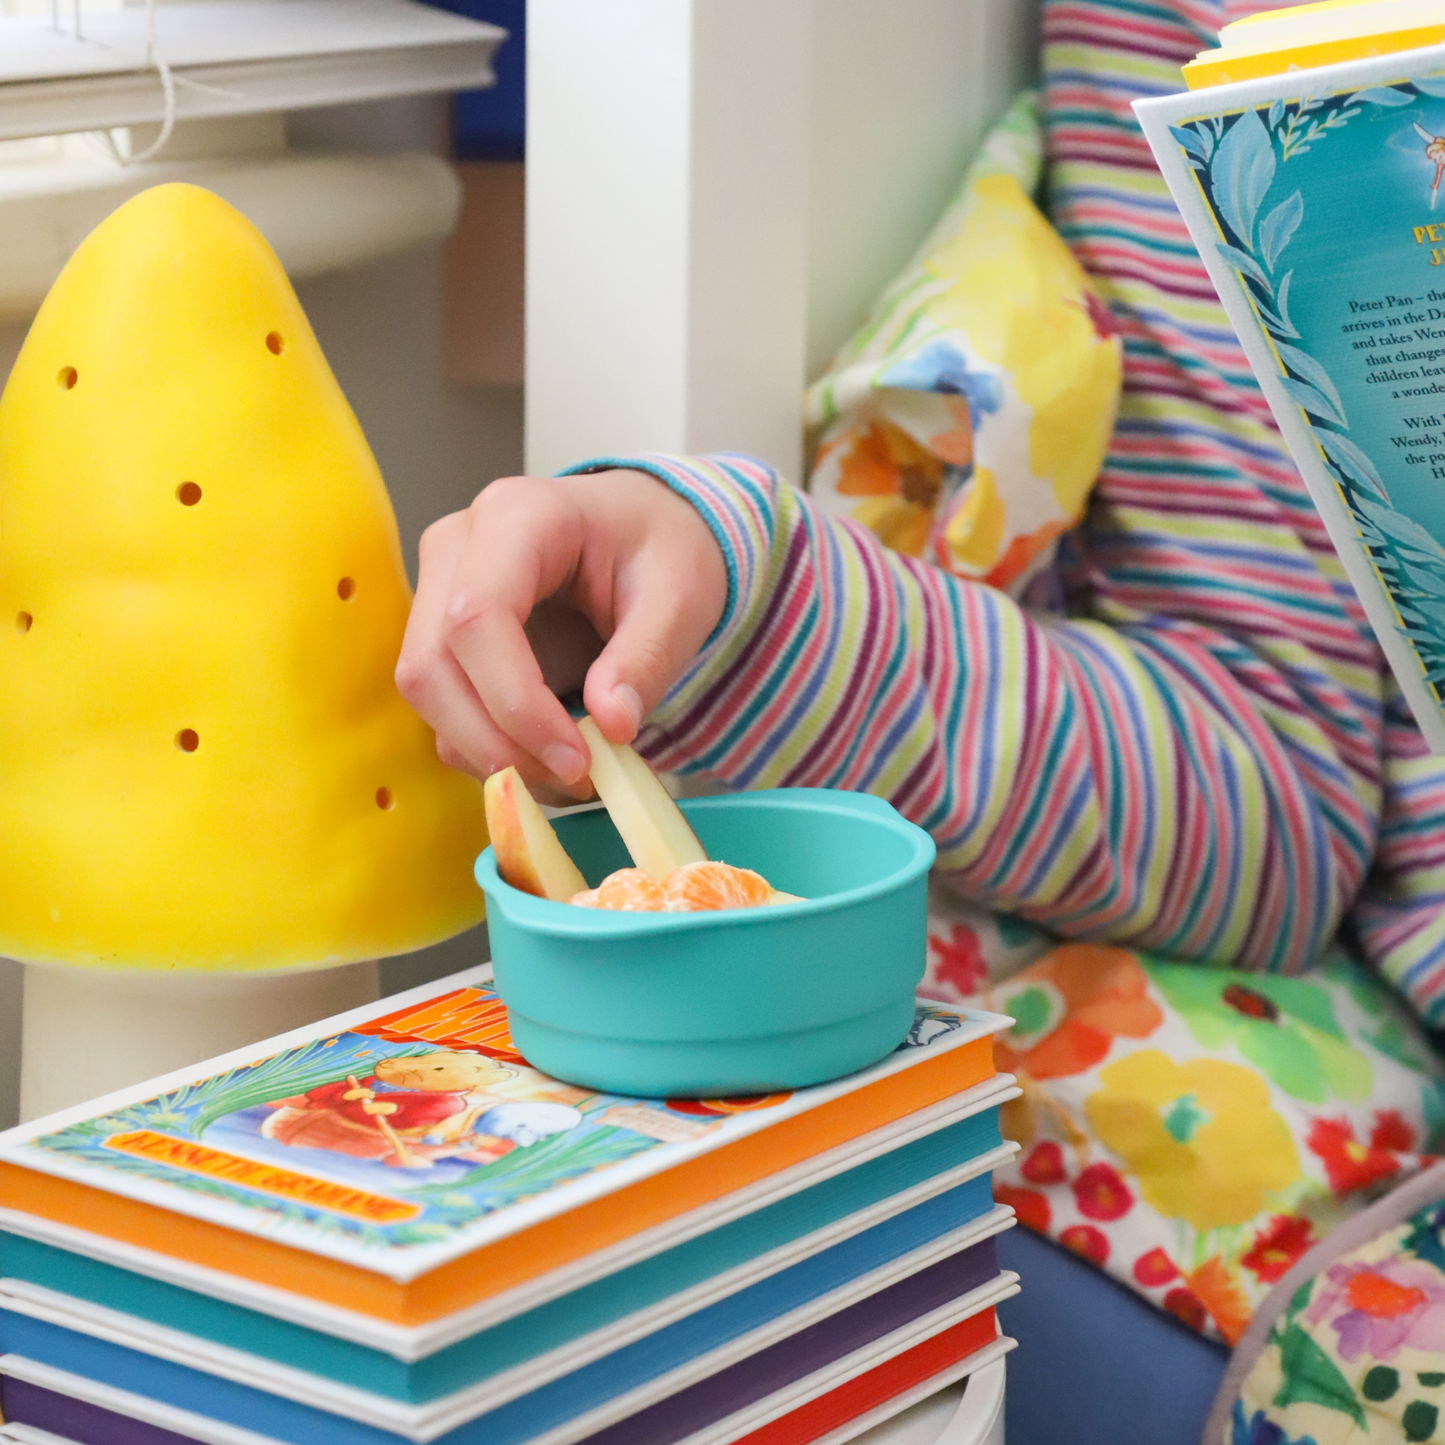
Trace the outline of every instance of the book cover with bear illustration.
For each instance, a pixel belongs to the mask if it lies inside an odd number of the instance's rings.
[[[504,1007],[485,967],[224,1059],[0,1135],[4,1205],[25,1210],[47,1179],[64,1179],[405,1279],[498,1237],[796,1117],[971,1043],[984,1048],[976,1064],[957,1058],[967,1074],[992,1075],[990,1035],[1003,1020],[920,1004],[912,1031],[894,1055],[870,1070],[818,1088],[745,1099],[643,1099],[596,1093],[559,1082],[528,1066],[511,1041]],[[801,1158],[815,1151],[802,1136],[790,1147]],[[868,1127],[866,1109],[858,1111],[857,1134]]]

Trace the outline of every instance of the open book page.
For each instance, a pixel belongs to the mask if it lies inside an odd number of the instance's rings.
[[[1433,750],[1445,750],[1445,259],[1445,45],[1136,103],[1146,134],[1357,593]]]

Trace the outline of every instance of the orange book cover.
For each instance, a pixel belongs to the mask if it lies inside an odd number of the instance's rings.
[[[992,1037],[1007,1022],[998,1016],[921,1004],[908,1040],[877,1066],[831,1084],[759,1099],[653,1100],[601,1094],[563,1084],[530,1068],[512,1044],[503,1007],[485,967],[0,1135],[0,1205],[398,1323],[418,1324],[472,1304],[927,1107],[993,1075]]]

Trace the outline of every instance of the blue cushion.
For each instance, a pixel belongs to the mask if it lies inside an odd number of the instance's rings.
[[[1228,1349],[1201,1337],[1066,1250],[1020,1227],[998,1238],[1000,1265],[1021,1275],[1022,1293],[998,1308],[1003,1330],[1020,1342],[1008,1359],[1005,1415],[1008,1445],[1195,1445],[1228,1360]]]

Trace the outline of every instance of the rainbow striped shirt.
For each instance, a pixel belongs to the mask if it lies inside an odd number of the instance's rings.
[[[724,621],[643,734],[644,748],[658,765],[750,786],[823,786],[877,792],[937,840],[939,878],[962,895],[1069,935],[1126,943],[1170,955],[1288,973],[1307,966],[1345,926],[1365,955],[1429,1023],[1445,1025],[1445,761],[1428,756],[1130,110],[1133,98],[1181,90],[1180,68],[1229,21],[1264,7],[1211,0],[1044,0],[1044,82],[1049,213],[1111,308],[1125,340],[1125,383],[1118,423],[1088,517],[1065,548],[1066,617],[1028,614],[1005,595],[888,551],[864,528],[825,517],[768,469],[743,457],[614,459],[651,470],[700,508],[726,554],[731,586]]]

